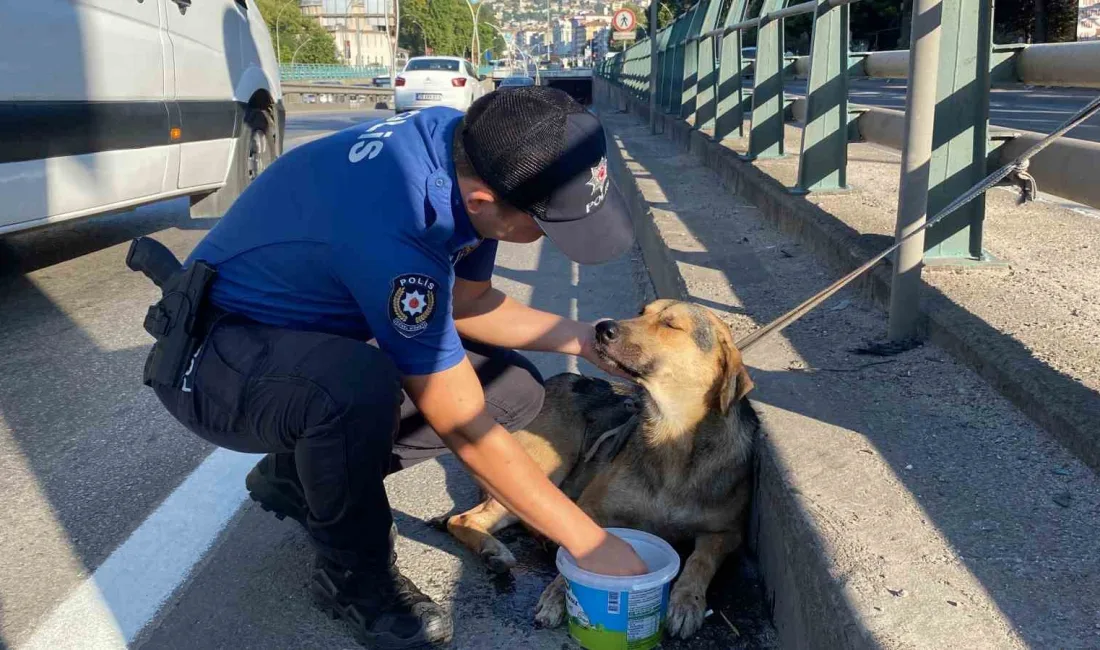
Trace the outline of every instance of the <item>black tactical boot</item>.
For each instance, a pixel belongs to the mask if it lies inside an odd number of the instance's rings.
[[[314,565],[310,587],[313,598],[318,607],[335,619],[342,619],[350,625],[356,640],[367,648],[382,650],[442,647],[452,639],[453,625],[451,616],[424,594],[392,564],[369,570],[350,571],[318,556]]]
[[[296,469],[292,452],[283,454],[266,454],[246,477],[246,487],[252,500],[256,501],[265,511],[271,512],[280,520],[290,517],[305,527],[308,513],[308,508],[301,483]]]

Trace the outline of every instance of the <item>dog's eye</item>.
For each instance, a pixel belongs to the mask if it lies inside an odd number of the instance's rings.
[[[677,330],[684,331],[682,327],[679,327],[675,321],[668,320],[663,321],[663,325],[669,328]]]

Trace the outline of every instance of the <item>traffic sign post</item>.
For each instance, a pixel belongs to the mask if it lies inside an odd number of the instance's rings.
[[[635,38],[635,30],[637,26],[637,22],[636,17],[633,11],[627,8],[622,8],[614,13],[612,20],[613,31],[611,37],[611,41],[633,41]]]
[[[628,8],[621,8],[614,13],[612,22],[614,30],[616,32],[616,40],[622,39],[617,34],[621,32],[628,32],[632,34],[636,28],[637,24],[636,16],[632,10]]]

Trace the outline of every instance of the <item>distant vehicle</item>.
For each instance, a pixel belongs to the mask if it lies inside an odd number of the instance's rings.
[[[502,80],[497,88],[514,87],[532,86],[536,83],[531,77],[525,76],[511,76]]]
[[[742,59],[753,60],[757,57],[757,47],[746,47],[742,49]],[[785,51],[784,54],[785,57],[792,57],[796,56],[793,52],[789,51]]]
[[[395,82],[395,111],[399,113],[419,108],[434,106],[448,106],[464,111],[478,98],[485,94],[478,75],[469,61],[456,57],[421,56],[411,58]]]
[[[58,221],[122,210],[172,197],[190,196],[192,216],[220,216],[231,203],[282,151],[284,115],[278,65],[266,24],[254,0],[205,0],[195,3],[170,0],[87,1],[41,0],[34,2],[0,2],[0,25],[8,26],[0,43],[0,125],[0,233],[18,231]]]

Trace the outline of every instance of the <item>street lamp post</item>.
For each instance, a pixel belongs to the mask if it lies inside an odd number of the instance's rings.
[[[476,12],[472,0],[467,0],[468,7],[471,13],[472,25],[471,45],[470,52],[475,65],[480,65],[478,47],[480,45],[478,35],[478,20],[480,11],[486,0],[482,0],[477,3]],[[475,41],[477,45],[475,47]]]
[[[420,22],[412,18],[411,22],[419,27],[422,34],[422,38],[424,43],[424,54],[428,54],[428,49],[429,47],[427,39],[426,31],[423,26]]]
[[[391,50],[391,72],[390,77],[391,81],[391,85],[395,83],[397,70],[396,65],[397,54],[399,49],[400,8],[399,7],[399,0],[393,0],[394,10],[394,29]]]
[[[300,50],[307,44],[315,38],[315,36],[310,36],[297,47],[292,56],[291,65],[293,69],[294,64],[295,66],[296,57]]]
[[[341,52],[345,52],[344,46],[346,42],[350,50],[350,46],[352,9],[355,0],[345,0],[344,23],[344,29],[345,43],[340,43]],[[356,19],[356,26],[355,30],[357,35],[356,48],[357,46],[357,59],[361,54],[361,44],[358,39],[358,19]],[[349,51],[347,55],[347,65],[354,65]]]
[[[275,30],[276,34],[276,42],[277,60],[281,65],[281,52],[280,41],[281,43],[280,34],[281,34],[280,27],[280,21],[283,11],[294,4],[293,0],[289,0],[284,3],[277,13]]]

